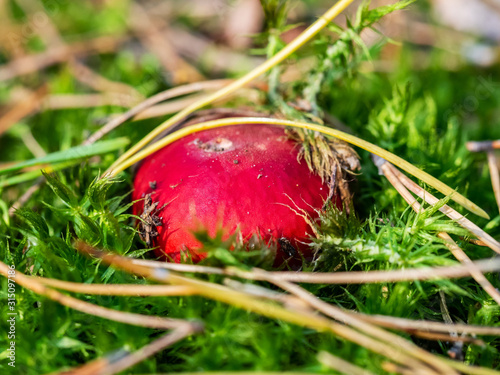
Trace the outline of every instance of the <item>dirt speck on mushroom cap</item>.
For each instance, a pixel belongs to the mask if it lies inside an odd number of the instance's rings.
[[[328,186],[322,182],[320,177],[312,173],[304,161],[297,162],[297,144],[287,138],[283,128],[260,124],[240,125],[207,130],[187,136],[160,150],[143,161],[138,170],[135,178],[133,199],[138,200],[150,193],[153,200],[162,208],[156,215],[162,219],[162,225],[158,227],[154,245],[159,246],[160,252],[179,262],[182,252],[188,251],[195,261],[205,257],[200,250],[201,245],[191,233],[201,227],[206,228],[211,236],[215,235],[218,228],[222,227],[226,237],[239,229],[244,239],[258,233],[266,241],[278,242],[278,259],[286,258],[286,254],[280,250],[279,239],[285,238],[306,257],[311,253],[310,248],[302,244],[313,232],[304,217],[305,213],[314,221],[328,196]],[[134,213],[140,215],[143,209],[143,201],[134,204]],[[151,188],[150,181],[156,181],[155,189]]]

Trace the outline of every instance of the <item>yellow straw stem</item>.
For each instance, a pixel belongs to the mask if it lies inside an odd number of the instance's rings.
[[[478,206],[442,182],[403,159],[384,149],[371,143],[357,137],[338,130],[315,124],[286,120],[267,118],[242,117],[240,118],[229,118],[209,121],[186,127],[170,134],[146,148],[127,160],[117,165],[107,173],[108,175],[113,176],[169,144],[186,136],[201,131],[221,127],[233,125],[260,124],[266,124],[280,126],[286,126],[311,130],[343,140],[379,156],[388,161],[396,165],[410,174],[420,179],[445,195],[451,195],[451,199],[477,215],[485,218],[489,218],[486,212]]]
[[[237,90],[280,63],[306,43],[311,39],[346,8],[354,0],[340,0],[295,39],[287,45],[275,55],[239,79],[210,95],[195,102],[161,124],[115,161],[108,171],[114,169],[125,160],[144,147],[158,135],[176,123],[195,111]]]

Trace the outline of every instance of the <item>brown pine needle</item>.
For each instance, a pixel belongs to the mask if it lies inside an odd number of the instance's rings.
[[[477,375],[500,375],[500,372],[489,368],[474,366],[470,366],[462,362],[446,358],[443,358],[443,361],[447,363],[454,368],[464,374]]]
[[[75,78],[82,83],[99,92],[121,94],[125,102],[129,103],[131,102],[135,104],[145,99],[141,93],[131,86],[122,82],[118,82],[107,79],[76,60],[70,60],[69,66]]]
[[[15,276],[16,283],[38,294],[46,297],[61,304],[84,313],[127,324],[157,329],[170,329],[175,328],[182,324],[186,324],[186,321],[138,314],[118,311],[111,309],[95,305],[63,294],[53,289],[47,287],[33,278],[28,277],[19,271],[16,271]],[[0,261],[0,274],[8,278],[10,268],[6,264]]]
[[[207,96],[207,94],[201,93],[203,94],[192,95],[188,97],[184,97],[179,99],[172,100],[165,103],[158,104],[151,107],[134,116],[133,120],[135,121],[148,119],[165,116],[166,115],[173,114],[181,110],[187,106]]]
[[[232,117],[215,120],[202,122],[195,125],[188,126],[169,134],[140,151],[136,152],[138,147],[144,143],[153,133],[157,135],[158,130],[166,128],[161,126],[157,128],[145,138],[115,161],[111,167],[107,170],[103,176],[114,176],[129,167],[169,144],[188,135],[205,130],[228,126],[241,126],[251,123],[256,123],[310,130],[339,139],[368,151],[384,159],[397,165],[404,170],[432,186],[442,193],[447,195],[451,195],[451,199],[457,202],[470,211],[484,218],[489,218],[488,214],[474,203],[439,180],[396,155],[376,145],[357,137],[347,133],[321,125],[300,121],[292,121],[272,118],[258,117]],[[168,130],[173,120],[179,113],[163,124],[169,124]],[[135,154],[129,155],[132,149]],[[213,99],[219,99],[219,97]]]
[[[58,110],[72,108],[88,108],[112,105],[112,106],[116,106],[128,108],[136,104],[137,100],[132,96],[114,92],[109,92],[105,93],[83,94],[54,94],[47,97],[43,102],[42,107],[46,110]]]
[[[131,263],[135,265],[156,268],[162,268],[178,272],[195,273],[215,274],[222,275],[229,275],[228,271],[224,269],[215,267],[195,265],[178,263],[173,263],[162,261],[147,260],[137,259],[131,259]]]
[[[359,314],[360,318],[364,320],[370,321],[388,328],[400,329],[409,332],[416,330],[440,332],[450,333],[454,331],[460,333],[488,335],[500,335],[500,327],[490,327],[461,324],[455,324],[452,326],[438,322],[414,320],[378,315],[371,315]],[[232,268],[222,268],[185,264],[172,263],[161,261],[131,259],[131,263],[137,265],[188,273],[198,273],[235,276],[249,280],[262,280],[260,273],[248,272]],[[283,272],[267,272],[278,277],[282,276]],[[332,275],[332,273],[312,273],[312,275]],[[352,272],[346,272],[346,280]],[[468,272],[464,269],[464,276]],[[386,271],[375,271],[378,272],[388,272]],[[339,275],[339,272],[334,273]]]
[[[421,280],[434,280],[446,278],[455,278],[466,277],[470,275],[469,268],[462,265],[439,267],[427,267],[386,271],[358,271],[327,273],[317,272],[299,272],[285,271],[267,272],[284,280],[299,283],[324,284],[351,284],[380,283],[406,281]],[[258,273],[245,271],[237,268],[231,267],[224,269],[213,267],[171,263],[146,260],[131,260],[131,264],[159,269],[174,270],[179,272],[216,274],[223,275],[240,277],[250,280],[262,280],[262,276]],[[495,258],[491,259],[486,259],[473,262],[478,269],[483,272],[492,272],[500,270],[500,258]]]
[[[67,61],[72,58],[76,58],[92,54],[98,54],[110,52],[115,50],[124,42],[129,39],[126,37],[109,35],[75,43],[70,45],[59,45],[37,54],[29,55],[18,58],[0,66],[0,82],[8,80],[44,69],[50,66]]]
[[[500,243],[471,221],[447,205],[443,205],[439,210],[464,228],[468,230],[485,243],[489,247],[496,252],[500,254]],[[434,205],[440,201],[413,181],[391,164],[387,163],[390,169],[404,185],[408,189],[413,193],[431,205]]]
[[[351,284],[382,283],[406,281],[447,279],[465,277],[470,276],[470,267],[462,265],[457,266],[437,267],[427,267],[406,269],[385,271],[358,271],[346,272],[324,273],[293,272],[289,271],[271,272],[278,276],[283,280],[299,283],[324,284]],[[494,258],[472,262],[482,272],[492,272],[500,270],[500,258]],[[254,280],[261,280],[261,276],[253,273],[247,272],[232,268],[231,271],[235,276],[248,278]]]
[[[454,256],[458,260],[466,267],[470,269],[470,274],[487,293],[500,305],[500,294],[465,253],[453,240],[446,232],[439,232],[438,237],[444,240],[445,244]],[[387,162],[377,163],[377,165],[384,175],[398,192],[413,209],[417,213],[422,211],[422,208],[420,204],[406,188],[394,172],[395,168]]]
[[[413,335],[428,340],[435,341],[460,342],[469,343],[480,346],[484,346],[485,344],[483,340],[465,336],[455,336],[439,333],[433,333],[418,331],[411,334]]]
[[[500,213],[500,179],[499,166],[497,162],[497,159],[493,150],[489,150],[487,153],[488,164],[491,178],[492,185],[496,201]]]

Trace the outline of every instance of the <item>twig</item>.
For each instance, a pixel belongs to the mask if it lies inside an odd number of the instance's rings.
[[[497,206],[500,213],[500,179],[499,168],[495,154],[493,150],[489,150],[487,153],[488,164],[491,178],[492,185],[496,200]]]
[[[447,333],[456,332],[462,334],[493,335],[500,335],[500,327],[488,327],[473,325],[456,323],[452,325],[437,322],[418,320],[412,320],[390,316],[376,315],[371,315],[358,313],[360,318],[367,321],[383,326],[387,328],[398,329],[406,331],[410,333],[415,330],[434,332],[440,332]]]
[[[323,273],[292,272],[288,271],[273,272],[283,280],[299,283],[324,284],[354,284],[377,283],[400,282],[398,281],[435,280],[449,278],[455,278],[466,277],[470,275],[470,266],[458,265],[457,266],[439,267],[427,267],[408,269],[384,271],[362,271]],[[479,271],[484,272],[491,272],[500,270],[500,258],[486,259],[472,262]],[[261,280],[261,276],[231,268],[235,276],[256,280]]]
[[[45,181],[45,177],[40,177],[26,192],[22,194],[22,195],[9,209],[8,213],[9,217],[13,217],[15,213],[15,211],[22,207],[31,197],[40,187]]]
[[[134,103],[134,105],[143,100],[144,100],[144,96],[131,86],[122,82],[116,82],[108,79],[95,72],[83,64],[74,59],[69,61],[69,66],[72,71],[75,78],[81,82],[97,91],[110,93],[121,94],[121,95],[126,103]]]
[[[308,129],[346,142],[368,151],[396,164],[401,168],[417,177],[435,188],[443,194],[452,194],[450,198],[480,217],[489,218],[488,214],[477,205],[436,178],[416,167],[412,164],[396,155],[376,145],[354,136],[325,126],[302,121],[292,121],[273,118],[255,117],[232,117],[203,122],[181,129],[169,134],[140,151],[137,150],[150,141],[152,134],[158,135],[167,130],[171,130],[179,117],[183,119],[185,115],[191,114],[193,108],[189,107],[175,115],[154,130],[146,137],[115,161],[111,167],[102,176],[114,176],[129,167],[169,144],[186,136],[201,131],[228,126],[241,126],[251,123],[257,123],[278,126],[286,126],[298,129]],[[218,95],[210,95],[212,102],[233,93],[236,88],[226,93],[223,88]]]
[[[500,243],[475,224],[459,213],[447,205],[443,205],[439,210],[455,222],[471,232],[485,243],[493,250],[498,253],[500,253]],[[440,201],[430,193],[426,191],[391,164],[392,163],[387,163],[388,167],[391,171],[401,182],[405,187],[432,206]]]

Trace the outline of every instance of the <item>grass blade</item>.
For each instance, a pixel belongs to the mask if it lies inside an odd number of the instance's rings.
[[[24,168],[39,165],[52,164],[70,161],[107,153],[114,151],[126,146],[129,142],[128,138],[123,137],[115,139],[103,141],[90,145],[76,146],[63,151],[58,151],[47,155],[43,157],[28,160],[0,169],[0,175],[20,170]]]

